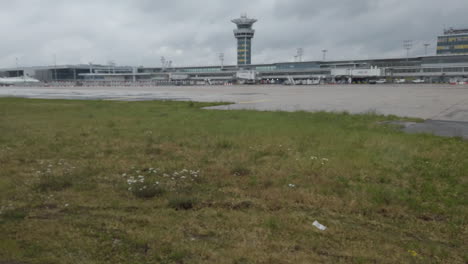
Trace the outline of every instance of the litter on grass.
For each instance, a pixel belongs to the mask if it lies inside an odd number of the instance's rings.
[[[314,221],[313,224],[317,229],[318,227],[318,229],[323,231],[327,229],[327,227],[321,224],[317,221]]]

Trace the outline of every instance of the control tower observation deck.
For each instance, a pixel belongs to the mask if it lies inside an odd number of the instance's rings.
[[[251,51],[252,43],[252,39],[254,36],[255,30],[252,29],[253,24],[258,21],[256,19],[252,19],[247,17],[247,15],[242,15],[239,19],[234,19],[231,21],[237,25],[237,29],[234,30],[234,34],[237,41],[237,51],[238,65],[246,65],[251,64],[251,57],[252,49]]]

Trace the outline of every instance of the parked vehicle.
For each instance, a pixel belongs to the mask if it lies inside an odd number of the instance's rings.
[[[449,82],[450,84],[455,85],[464,85],[468,84],[468,78],[458,79],[460,78],[453,78],[455,79],[451,79]]]
[[[416,83],[418,84],[421,83],[425,83],[425,80],[421,79],[416,79],[411,82]]]
[[[399,84],[406,83],[406,79],[397,79],[396,78],[395,83]]]
[[[387,83],[387,80],[385,79],[380,79],[375,82],[378,84],[383,84]]]

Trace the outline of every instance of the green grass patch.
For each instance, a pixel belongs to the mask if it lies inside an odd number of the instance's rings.
[[[399,119],[394,116],[382,116],[372,112],[360,115],[333,113],[230,111],[202,110],[216,104],[189,102],[123,102],[8,99],[0,99],[0,263],[133,263],[466,263],[468,164],[468,142],[455,138],[407,134],[381,122]],[[328,227],[327,231],[320,231],[311,224],[316,220]]]

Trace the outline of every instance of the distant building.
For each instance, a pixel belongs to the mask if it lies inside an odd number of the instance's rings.
[[[252,63],[251,58],[252,48],[252,39],[254,36],[255,30],[252,29],[253,24],[258,21],[256,19],[252,19],[247,17],[246,15],[243,15],[239,18],[231,21],[237,25],[237,29],[234,30],[234,34],[237,41],[237,59],[238,57],[237,64],[240,65],[249,65]]]
[[[468,29],[455,29],[451,28],[444,31],[444,35],[438,37],[437,55],[460,54],[468,54]]]
[[[106,65],[66,65],[10,68],[0,69],[0,77],[12,77],[25,76],[34,78],[46,83],[67,83],[71,85],[79,83],[96,83],[120,85],[128,85],[132,83],[150,85],[176,85],[219,84],[231,83],[240,78],[239,73],[248,72],[259,82],[270,83],[280,83],[297,81],[303,84],[310,80],[335,78],[338,83],[350,75],[362,81],[371,78],[376,78],[375,71],[379,74],[378,78],[400,79],[404,78],[425,80],[427,82],[448,82],[452,79],[468,80],[468,54],[455,55],[448,54],[446,55],[355,60],[286,62],[282,62],[263,64],[235,65],[212,65],[192,67],[141,67]]]

